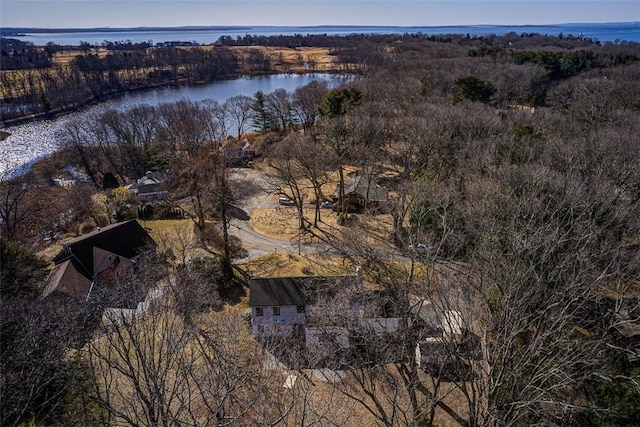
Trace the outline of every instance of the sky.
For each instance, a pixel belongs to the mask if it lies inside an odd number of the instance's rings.
[[[0,0],[0,27],[35,27],[58,28],[185,26],[197,25],[210,26],[258,26],[262,25],[285,26],[340,25],[424,26],[457,25],[520,25],[599,22],[621,22],[640,21],[640,0],[500,0],[293,0],[285,1],[263,0],[17,0]]]

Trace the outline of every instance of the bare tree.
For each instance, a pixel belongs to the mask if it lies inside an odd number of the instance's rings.
[[[298,220],[298,228],[301,233],[306,230],[308,221],[304,215],[304,207],[309,197],[309,193],[314,190],[311,183],[305,179],[303,169],[295,154],[300,152],[297,148],[292,150],[293,145],[299,144],[299,141],[295,137],[286,139],[273,147],[267,156],[272,167],[273,172],[269,171],[264,174],[265,179],[267,183],[269,191],[276,194],[293,200],[296,207]]]
[[[328,197],[324,193],[323,188],[330,180],[327,171],[333,164],[332,151],[325,145],[313,140],[311,137],[302,135],[291,135],[280,142],[269,152],[268,157],[271,164],[275,166],[275,173],[268,180],[272,188],[271,191],[296,201],[302,201],[302,206],[305,199],[313,203],[315,210],[313,225],[318,228],[318,223],[321,219],[321,203]],[[302,222],[298,226],[305,226]],[[299,215],[305,213],[299,211]]]
[[[81,344],[87,332],[93,325],[89,307],[63,298],[39,299],[39,292],[47,273],[47,262],[18,243],[0,236],[0,336],[0,419],[3,425],[22,425],[29,422],[45,424],[54,424],[62,420],[67,409],[70,395],[75,391],[73,349]]]
[[[233,276],[231,263],[232,257],[231,242],[229,234],[229,221],[233,210],[232,205],[238,200],[250,193],[251,186],[247,186],[243,180],[232,180],[224,153],[220,149],[223,135],[212,116],[212,111],[204,106],[185,102],[162,107],[164,127],[160,130],[171,149],[172,156],[171,170],[176,184],[173,190],[175,200],[181,204],[186,215],[194,221],[202,247],[212,253],[216,252],[210,244],[219,232],[222,236],[222,257],[225,275],[228,279]]]
[[[313,81],[308,84],[295,90],[293,95],[292,106],[293,112],[299,122],[302,126],[303,130],[307,130],[313,126],[319,114],[318,112],[318,108],[328,91],[328,86],[326,82],[322,81]]]
[[[252,108],[253,100],[251,97],[243,95],[237,95],[226,100],[222,106],[229,116],[231,121],[235,126],[238,140],[243,134],[250,129],[252,116]]]
[[[96,187],[100,188],[99,174],[103,172],[98,151],[96,147],[96,137],[94,125],[98,118],[92,117],[85,122],[73,121],[66,124],[64,129],[59,136],[62,147],[68,147],[77,153],[85,172]]]
[[[18,230],[20,223],[24,221],[32,214],[26,206],[28,199],[29,182],[28,178],[23,175],[15,178],[10,177],[13,171],[10,170],[5,172],[0,177],[0,194],[2,198],[0,202],[0,223],[3,237],[14,238]]]
[[[189,322],[175,310],[173,299],[174,287],[163,287],[166,291],[164,296],[157,296],[145,308],[144,314],[132,316],[125,310],[108,310],[103,318],[104,328],[84,347],[84,354],[90,366],[94,385],[90,395],[109,415],[108,422],[123,422],[133,425],[222,425],[255,424],[276,425],[302,419],[310,419],[321,424],[330,420],[337,426],[342,416],[332,414],[335,403],[311,403],[311,396],[314,392],[306,376],[298,371],[300,381],[286,389],[287,373],[271,367],[270,343],[259,345],[249,334],[240,312],[230,309],[220,312],[192,313]],[[202,298],[203,287],[194,288],[193,298]],[[183,283],[173,286],[190,286],[195,283]]]
[[[270,93],[266,97],[266,106],[273,116],[277,127],[282,133],[285,133],[293,127],[292,106],[291,95],[284,89],[280,88]]]

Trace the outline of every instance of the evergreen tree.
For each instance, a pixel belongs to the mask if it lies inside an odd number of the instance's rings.
[[[253,126],[261,132],[264,133],[273,129],[275,124],[275,120],[267,105],[267,99],[265,95],[262,91],[257,91],[253,97],[252,111],[254,112],[253,117]]]

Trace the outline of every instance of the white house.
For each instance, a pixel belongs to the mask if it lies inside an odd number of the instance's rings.
[[[250,289],[249,302],[252,312],[252,331],[255,336],[263,337],[289,335],[296,332],[304,336],[304,328],[313,310],[313,306],[317,301],[319,295],[331,295],[337,287],[353,286],[360,279],[356,276],[315,277],[303,276],[301,277],[278,277],[256,278],[250,279]],[[314,313],[322,317],[325,313]]]
[[[252,330],[255,337],[265,338],[277,336],[296,335],[308,344],[318,344],[330,336],[332,341],[344,348],[348,347],[350,332],[355,329],[372,331],[378,334],[397,331],[400,327],[400,318],[395,316],[389,308],[390,304],[384,293],[364,289],[361,278],[358,274],[345,276],[254,278],[250,280],[250,289],[249,304],[251,308]]]
[[[138,179],[136,183],[130,184],[124,187],[132,193],[137,195],[143,204],[148,202],[168,199],[168,188],[165,173],[157,171],[153,172],[148,171],[145,176]]]
[[[252,331],[255,336],[264,337],[271,336],[288,335],[292,334],[295,325],[305,325],[305,318],[306,301],[300,281],[295,278],[286,278],[255,278],[250,280],[250,290],[249,303],[252,313]]]

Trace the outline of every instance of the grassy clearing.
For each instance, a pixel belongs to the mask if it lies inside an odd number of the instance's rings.
[[[293,48],[258,46],[233,46],[227,48],[244,53],[250,50],[259,51],[271,58],[273,68],[282,72],[303,72],[314,71],[319,72],[332,71],[337,69],[334,62],[334,56],[331,55],[329,48],[321,47],[305,47]],[[52,59],[54,64],[63,65],[67,65],[78,56],[83,56],[87,54],[85,51],[71,49],[69,50],[63,50],[55,53]],[[103,49],[97,49],[90,52],[93,55],[103,58],[111,53]],[[197,47],[200,49],[211,50],[221,48],[211,45]],[[315,68],[311,69],[311,63],[315,63]],[[180,49],[193,49],[189,47],[183,47]]]
[[[334,58],[330,53],[329,48],[319,47],[302,47],[293,49],[291,48],[257,46],[238,46],[230,48],[244,52],[250,50],[258,50],[271,59],[271,65],[273,69],[279,72],[296,73],[303,73],[312,71],[317,72],[324,72],[337,71],[338,68],[334,62]]]
[[[250,220],[250,226],[256,231],[267,236],[284,240],[296,241],[301,236],[302,242],[316,242],[311,234],[299,236],[298,223],[298,213],[295,207],[278,207],[276,209],[258,208],[253,211]],[[356,224],[363,230],[363,235],[367,235],[368,240],[372,245],[390,241],[393,223],[391,215],[386,214],[376,215],[365,215],[353,214],[351,225],[341,226],[337,224],[337,213],[324,208],[321,212],[321,220],[315,230],[318,234],[335,235],[342,232],[347,228]],[[304,208],[304,215],[307,220],[314,221],[314,208]]]
[[[147,230],[158,246],[158,250],[164,252],[172,253],[175,257],[177,261],[183,260],[198,256],[206,256],[207,254],[204,250],[200,248],[194,229],[194,225],[192,221],[188,219],[180,220],[138,220],[141,225]]]
[[[349,261],[339,257],[327,257],[278,253],[279,254],[271,254],[250,259],[237,265],[252,276],[269,277],[317,275],[334,275],[353,274],[355,270],[355,266]]]

